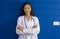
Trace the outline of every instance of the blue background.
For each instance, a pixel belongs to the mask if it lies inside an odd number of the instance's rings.
[[[15,31],[15,28],[17,23],[17,19],[20,13],[20,9],[21,9],[23,3],[27,1],[31,2],[33,6],[34,12],[35,14],[39,19],[41,30],[39,35],[39,39],[60,39],[60,26],[56,26],[56,28],[53,24],[53,21],[60,21],[60,0],[0,0],[0,39],[17,39],[18,37],[18,36]]]

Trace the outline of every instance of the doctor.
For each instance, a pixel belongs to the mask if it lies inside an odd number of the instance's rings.
[[[20,17],[18,17],[16,29],[16,33],[20,36],[19,37],[18,39],[38,39],[38,35],[40,31],[40,27],[38,18],[35,16],[34,15],[34,14],[31,3],[29,2],[25,2],[23,5]]]

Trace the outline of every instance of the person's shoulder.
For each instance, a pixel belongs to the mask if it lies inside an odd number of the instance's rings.
[[[38,17],[36,16],[31,16],[35,19],[38,19]]]
[[[35,21],[39,21],[38,17],[36,16],[32,16]]]
[[[24,17],[25,16],[19,16],[18,19],[20,19]]]

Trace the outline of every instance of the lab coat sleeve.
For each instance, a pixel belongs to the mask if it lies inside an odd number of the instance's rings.
[[[16,34],[22,34],[22,31],[18,30],[17,27],[19,27],[20,24],[21,26],[21,17],[18,17],[17,23],[16,30]]]
[[[40,31],[40,27],[38,18],[36,16],[34,19],[34,22],[37,27],[32,29],[31,33],[32,31],[32,34],[37,35],[38,35]]]
[[[31,30],[33,29],[29,28],[31,29],[27,28],[25,29],[23,29],[23,33],[27,33],[31,34]]]
[[[23,29],[23,33],[26,35],[33,35],[31,32],[32,29],[30,28],[31,29],[25,28],[27,29]]]

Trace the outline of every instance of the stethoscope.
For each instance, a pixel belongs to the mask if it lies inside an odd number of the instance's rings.
[[[25,19],[25,15],[24,18],[24,22],[26,29],[27,27],[26,20]],[[34,21],[34,19],[31,15],[31,22],[33,19],[33,23]],[[35,24],[36,23],[34,23],[34,24]]]
[[[26,20],[25,19],[25,15],[24,18],[24,22],[26,29],[27,27]],[[31,22],[33,20],[35,26],[35,24],[34,19],[31,15]],[[24,34],[24,39],[27,39],[25,36]],[[30,37],[30,39],[31,39],[31,38]]]

